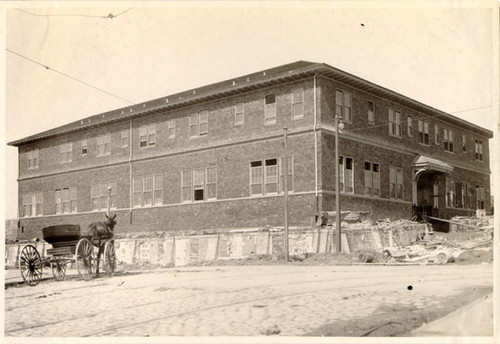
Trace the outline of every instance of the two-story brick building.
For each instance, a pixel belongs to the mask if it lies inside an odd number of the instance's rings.
[[[93,116],[9,143],[19,148],[19,237],[24,238],[38,236],[44,226],[60,223],[79,223],[82,227],[100,218],[107,205],[109,186],[112,212],[118,215],[117,231],[178,231],[270,226],[283,225],[283,175],[288,177],[290,225],[307,225],[320,211],[333,211],[335,200],[335,114],[342,115],[344,124],[339,136],[341,209],[371,211],[373,218],[410,218],[421,211],[446,218],[456,215],[472,215],[479,209],[489,209],[490,197],[488,141],[493,132],[322,63],[297,62]],[[284,127],[287,127],[287,172],[283,170],[284,144]]]

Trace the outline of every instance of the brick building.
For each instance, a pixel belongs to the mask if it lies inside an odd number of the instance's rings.
[[[490,209],[489,155],[488,144],[492,132],[377,85],[325,64],[301,61],[93,116],[9,143],[19,149],[19,238],[38,237],[42,227],[59,223],[77,223],[83,226],[102,218],[107,205],[109,186],[112,212],[117,214],[117,231],[174,231],[276,226],[283,225],[283,175],[288,176],[290,225],[308,225],[320,211],[334,211],[335,195],[335,113],[342,115],[344,124],[339,136],[341,205],[343,210],[368,210],[374,218],[410,218],[416,214],[426,213],[445,218],[457,215],[473,215],[479,209]],[[283,171],[284,127],[287,127],[288,171]]]

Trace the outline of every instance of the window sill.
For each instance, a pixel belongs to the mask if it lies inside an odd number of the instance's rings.
[[[430,144],[426,144],[426,143],[419,142],[419,145],[427,147],[430,147]]]
[[[402,136],[392,135],[394,134],[389,134],[390,137],[399,138],[397,139],[402,139]]]

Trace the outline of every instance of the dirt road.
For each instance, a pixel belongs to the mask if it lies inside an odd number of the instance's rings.
[[[168,269],[134,274],[123,273],[111,278],[100,278],[85,282],[73,277],[66,281],[45,280],[35,287],[13,287],[5,290],[5,337],[34,336],[40,337],[135,336],[250,336],[277,335],[281,336],[326,335],[330,336],[399,335],[454,310],[462,304],[481,297],[492,290],[492,264],[461,266],[448,264],[440,266],[221,266]],[[405,321],[402,314],[411,315],[414,319],[409,328],[384,323]],[[374,330],[380,323],[384,326]]]

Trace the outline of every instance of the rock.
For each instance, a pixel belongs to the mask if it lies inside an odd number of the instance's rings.
[[[260,333],[264,335],[276,335],[280,333],[281,333],[281,331],[277,325],[274,325],[269,327],[263,328],[260,329]]]

